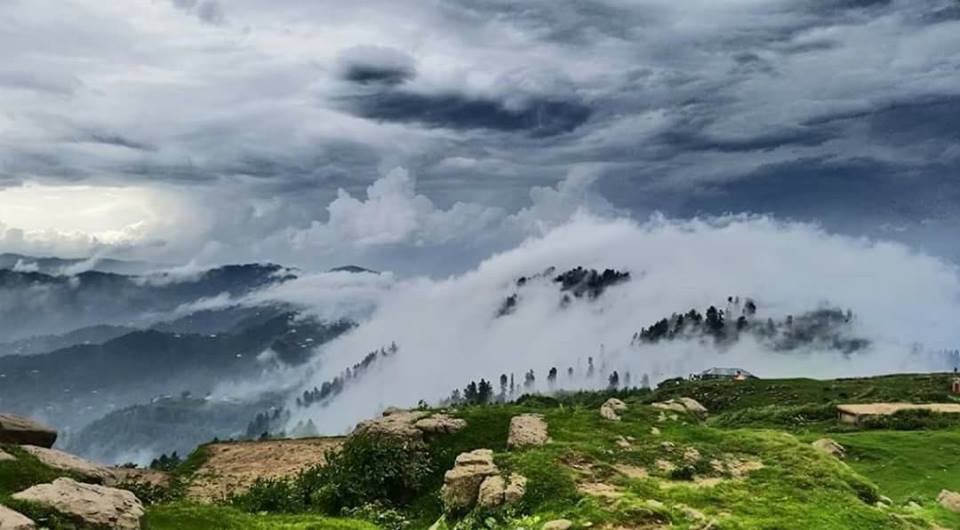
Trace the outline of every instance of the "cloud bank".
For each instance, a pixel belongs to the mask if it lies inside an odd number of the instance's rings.
[[[368,352],[395,342],[401,347],[397,356],[383,361],[326,407],[294,408],[293,422],[310,418],[326,432],[343,432],[356,420],[389,405],[411,406],[421,399],[436,403],[469,381],[482,377],[495,382],[501,373],[521,375],[533,368],[543,390],[547,369],[556,366],[562,371],[558,385],[573,387],[603,387],[605,378],[583,379],[588,357],[594,357],[599,371],[631,372],[637,385],[642,373],[656,380],[719,366],[739,366],[764,377],[802,376],[829,377],[947,369],[946,359],[936,353],[960,344],[960,332],[951,324],[960,308],[960,274],[955,266],[897,244],[835,235],[809,224],[779,221],[764,216],[740,216],[684,221],[655,217],[643,223],[615,216],[604,217],[581,212],[568,221],[486,260],[468,272],[441,280],[424,278],[396,279],[363,274],[351,277],[345,288],[356,289],[362,284],[373,309],[354,331],[322,347],[310,369],[282,375],[284,385],[308,390],[339,374]],[[779,319],[824,307],[851,309],[856,315],[853,332],[872,341],[869,349],[851,354],[811,349],[777,353],[756,342],[744,339],[725,349],[692,340],[631,347],[632,334],[669,313],[722,304],[732,295],[756,299],[760,318]],[[632,280],[608,288],[597,300],[576,299],[564,306],[556,284],[549,281],[527,281],[513,314],[495,317],[505,298],[517,291],[515,280],[541,272],[550,265],[560,271],[579,266],[631,271]],[[294,299],[322,314],[329,314],[334,286],[344,279],[320,275],[291,282],[261,296]],[[565,368],[574,366],[577,376],[567,381]]]

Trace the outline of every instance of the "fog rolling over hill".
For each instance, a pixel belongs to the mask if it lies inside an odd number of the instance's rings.
[[[841,376],[950,369],[957,358],[951,353],[959,332],[948,324],[960,308],[960,281],[953,266],[895,244],[867,242],[829,234],[813,226],[758,217],[731,217],[709,221],[633,220],[579,214],[570,221],[485,260],[469,272],[442,279],[396,277],[350,266],[323,273],[294,272],[279,266],[243,265],[177,275],[124,276],[95,273],[61,276],[5,271],[9,293],[24,293],[39,286],[54,294],[36,303],[69,300],[78,308],[97,300],[99,311],[82,317],[91,327],[7,343],[3,352],[20,349],[24,355],[0,355],[0,407],[36,416],[62,427],[61,444],[72,451],[108,461],[145,460],[210,439],[309,432],[340,434],[388,406],[446,402],[472,381],[514,382],[512,394],[610,386],[615,371],[618,385],[651,384],[718,366],[739,366],[761,376]],[[54,307],[51,321],[29,315],[40,329],[56,329],[67,320],[65,308]],[[121,315],[135,327],[103,325]],[[395,355],[379,355],[394,344]]]

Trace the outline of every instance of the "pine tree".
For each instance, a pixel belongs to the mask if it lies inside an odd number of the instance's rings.
[[[617,389],[619,386],[619,373],[615,370],[608,376],[608,387],[611,389]]]

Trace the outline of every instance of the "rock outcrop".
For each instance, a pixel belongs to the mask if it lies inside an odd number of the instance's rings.
[[[548,427],[546,422],[540,414],[522,414],[511,419],[507,443],[508,448],[518,448],[545,445],[548,441]]]
[[[0,530],[36,530],[37,527],[33,521],[20,513],[0,505]]]
[[[502,504],[506,487],[506,481],[500,475],[493,475],[485,478],[479,487],[477,499],[477,504],[482,507],[489,508],[493,508]]]
[[[417,420],[414,424],[415,427],[424,433],[428,434],[443,433],[452,433],[460,431],[467,426],[467,422],[462,419],[452,417],[445,414],[435,414],[435,415]]]
[[[107,467],[58,450],[30,445],[25,445],[21,448],[26,451],[48,466],[57,469],[74,473],[83,477],[87,480],[102,483],[109,481],[113,476],[113,471]]]
[[[610,398],[600,406],[600,413],[603,418],[613,421],[620,421],[621,419],[619,412],[625,411],[627,409],[627,405],[621,400],[614,398]]]
[[[0,418],[0,443],[24,445],[26,444],[48,448],[52,447],[57,438],[57,431],[37,422],[24,417],[11,414],[1,413]]]
[[[418,441],[423,439],[424,434],[449,433],[456,432],[466,427],[466,421],[440,413],[431,415],[424,411],[410,411],[392,407],[385,410],[380,418],[362,421],[355,427],[354,434],[359,434],[363,433],[389,436]]]
[[[454,467],[446,472],[444,478],[444,484],[441,489],[441,495],[446,513],[453,514],[465,512],[471,508],[476,503],[481,485],[487,477],[497,475],[499,470],[493,461],[493,451],[488,449],[478,449],[473,451],[460,454],[456,459]]]
[[[682,398],[673,399],[665,401],[652,403],[651,406],[658,409],[684,413],[690,413],[700,418],[706,417],[708,411],[704,406],[694,399],[687,397],[680,397]]]
[[[524,495],[526,491],[527,480],[524,476],[517,474],[511,474],[504,491],[504,503],[511,504],[518,502]]]
[[[811,443],[812,446],[817,449],[841,460],[845,458],[846,454],[846,450],[842,445],[830,438],[821,438]]]
[[[17,459],[12,455],[0,449],[0,462],[7,461],[13,461]]]
[[[956,513],[960,513],[960,493],[955,492],[948,490],[941,490],[937,498],[937,502],[946,509]]]
[[[144,514],[143,506],[133,493],[128,491],[99,485],[80,483],[68,478],[58,478],[53,483],[37,485],[13,495],[14,499],[32,502],[50,507],[71,519],[83,527],[108,528],[119,530],[140,530],[140,521]]]
[[[520,475],[512,474],[505,479],[493,461],[493,452],[488,449],[480,449],[460,454],[456,459],[454,467],[446,472],[441,493],[445,513],[453,515],[464,513],[476,505],[488,508],[516,502],[523,497],[526,487],[526,478]]]

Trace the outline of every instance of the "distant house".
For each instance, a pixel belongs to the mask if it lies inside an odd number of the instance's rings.
[[[727,368],[715,367],[704,371],[699,374],[699,379],[703,380],[716,379],[740,380],[751,379],[757,379],[757,377],[744,369],[738,368]]]

